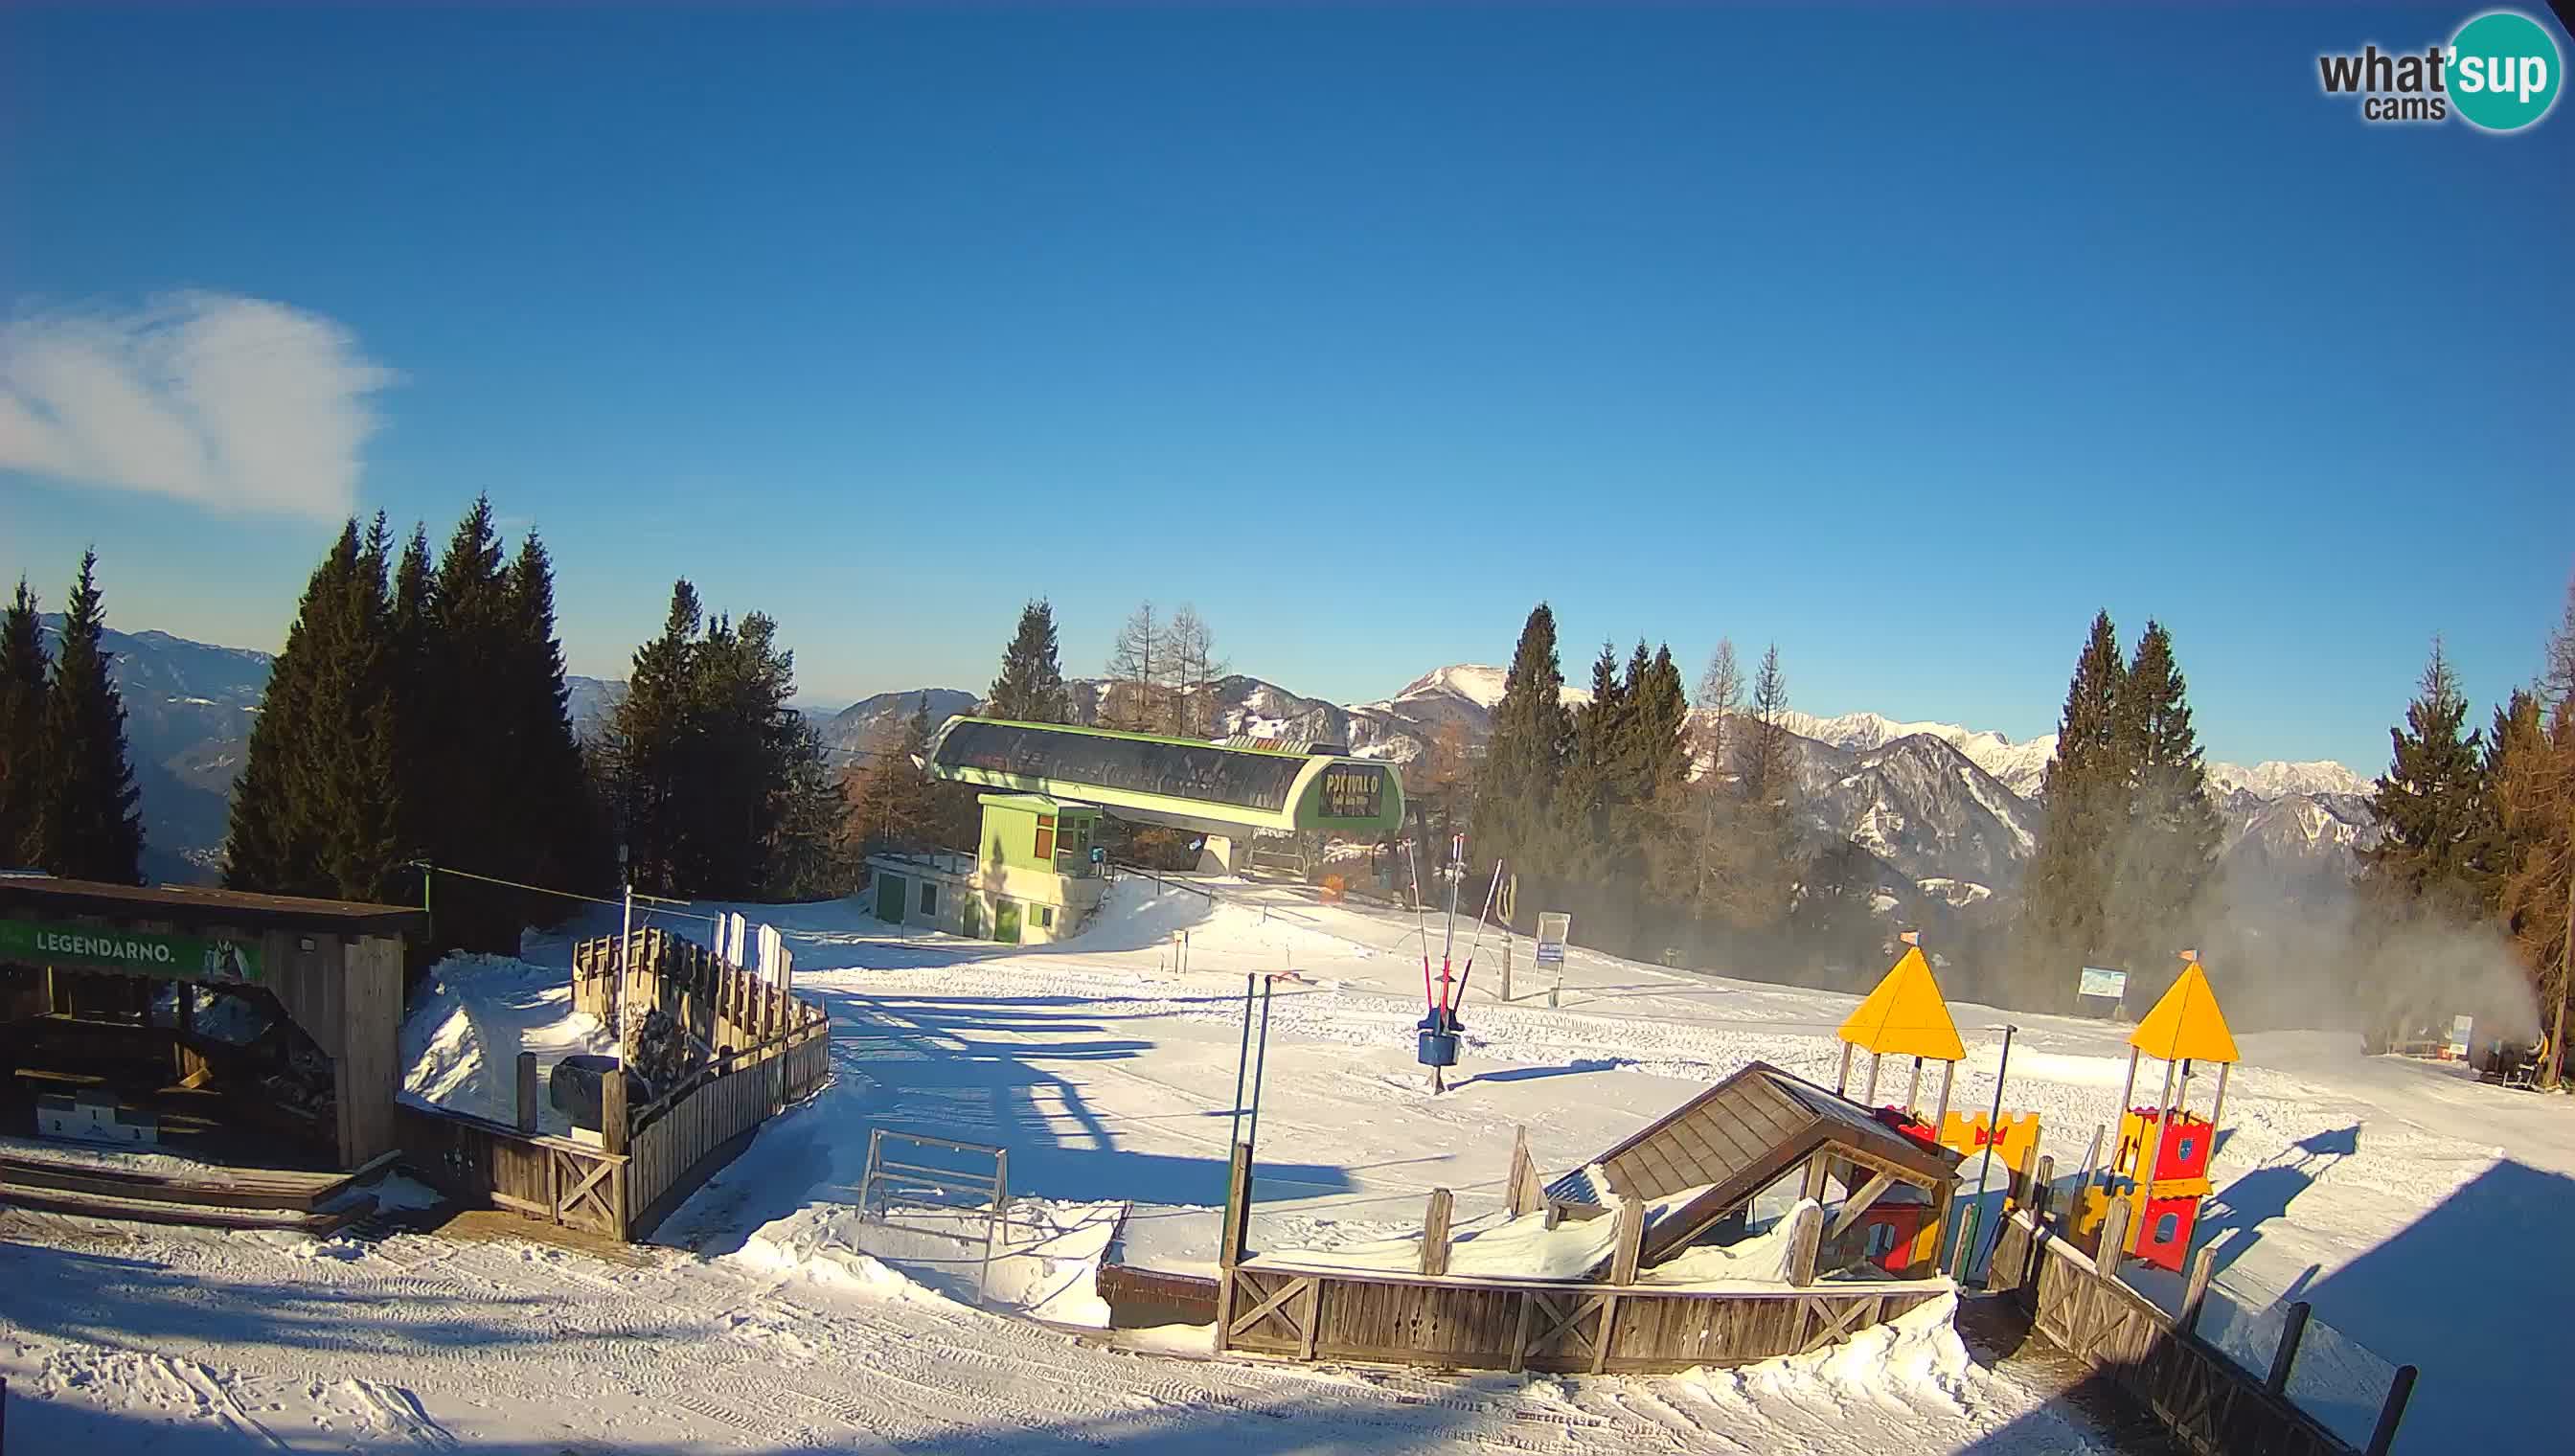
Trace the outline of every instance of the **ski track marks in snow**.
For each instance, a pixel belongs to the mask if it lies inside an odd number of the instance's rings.
[[[149,1234],[128,1239],[105,1270],[46,1269],[56,1251],[0,1243],[0,1274],[15,1296],[0,1321],[0,1365],[12,1378],[18,1429],[35,1450],[77,1409],[156,1427],[155,1456],[276,1449],[716,1450],[1011,1450],[1163,1438],[1207,1450],[1470,1450],[1560,1452],[1723,1449],[1707,1427],[1754,1419],[1764,1400],[1729,1411],[1693,1401],[1691,1380],[1444,1379],[1408,1372],[1147,1358],[1085,1344],[1053,1330],[965,1308],[760,1279],[721,1262],[674,1254],[636,1270],[549,1247],[397,1235],[353,1260],[298,1260],[212,1234]],[[1924,1403],[1908,1386],[1884,1412],[1961,1445],[2011,1416]],[[1839,1389],[1810,1397],[1849,1428],[1840,1438],[1817,1424],[1813,1451],[1867,1451],[1861,1402]],[[149,1355],[100,1339],[114,1328],[152,1330]],[[1777,1377],[1782,1395],[1815,1379],[1792,1369]]]

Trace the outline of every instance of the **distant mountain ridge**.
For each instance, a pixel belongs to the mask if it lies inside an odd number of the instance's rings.
[[[1877,857],[1886,875],[1963,905],[2017,885],[2041,822],[2035,795],[2054,747],[2053,735],[2015,741],[2000,733],[1858,713],[1829,718],[1793,713],[1788,718],[1807,830],[1818,841],[1849,840]],[[273,659],[268,653],[200,644],[159,632],[109,633],[106,643],[125,703],[155,877],[207,877],[218,864],[232,790]],[[1442,730],[1454,728],[1472,754],[1488,740],[1507,674],[1489,665],[1457,664],[1427,672],[1383,700],[1346,705],[1308,698],[1249,675],[1230,675],[1206,687],[1217,732],[1311,738],[1400,764],[1422,759]],[[2210,784],[2227,824],[2225,851],[2232,863],[2282,872],[2349,875],[2376,834],[2367,812],[2366,781],[2341,764],[2266,761],[2251,768],[2212,763]],[[976,708],[978,695],[951,687],[874,695],[839,711],[804,710],[837,759],[851,763],[896,739],[926,695],[933,725]],[[624,686],[614,680],[568,678],[575,726],[587,735],[601,730]],[[1077,721],[1097,721],[1111,684],[1095,678],[1069,681]],[[1561,696],[1569,708],[1588,702],[1588,693],[1568,686]]]

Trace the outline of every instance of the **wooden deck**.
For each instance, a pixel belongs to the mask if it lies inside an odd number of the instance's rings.
[[[387,1170],[395,1155],[389,1153],[346,1173],[316,1173],[290,1169],[210,1168],[202,1173],[152,1173],[81,1160],[76,1153],[44,1154],[13,1152],[0,1155],[0,1203],[42,1212],[167,1224],[286,1229],[328,1235],[373,1209],[370,1200],[351,1196],[354,1185]]]

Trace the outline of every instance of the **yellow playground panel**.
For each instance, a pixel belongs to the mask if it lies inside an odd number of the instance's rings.
[[[1990,1124],[1985,1113],[1962,1114],[1947,1113],[1938,1125],[1937,1139],[1942,1145],[1971,1156],[1991,1146],[1997,1159],[2009,1168],[2024,1168],[2040,1136],[2040,1119],[2037,1113],[2005,1113],[1997,1124]]]

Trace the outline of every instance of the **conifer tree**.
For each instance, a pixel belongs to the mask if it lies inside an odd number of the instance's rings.
[[[685,579],[676,581],[662,634],[636,650],[625,692],[612,714],[610,738],[632,882],[649,892],[678,893],[695,875],[689,827],[689,737],[696,719],[693,666],[704,613],[694,587]]]
[[[984,708],[984,716],[1027,723],[1062,724],[1071,722],[1071,704],[1060,666],[1058,634],[1050,603],[1043,598],[1026,603],[1013,638],[1004,650],[1000,674],[991,685]]]
[[[2121,715],[2125,670],[2114,625],[2106,611],[2097,614],[2075,666],[2059,725],[2057,748],[2042,777],[2042,824],[2025,881],[2020,944],[2023,979],[2041,992],[2086,962],[2109,958],[2108,900],[2114,850],[2123,835],[2128,814],[2132,769],[2126,753],[2135,738]]]
[[[2391,729],[2391,766],[2377,781],[2371,809],[2382,832],[2378,843],[2364,855],[2364,876],[2383,904],[2400,915],[2431,914],[2463,922],[2490,908],[2497,883],[2491,860],[2496,850],[2493,800],[2487,791],[2479,731],[2464,730],[2468,707],[2437,638],[2403,727]]]
[[[1533,917],[1539,886],[1555,871],[1545,831],[1557,782],[1571,753],[1572,726],[1562,702],[1563,682],[1551,609],[1542,602],[1530,612],[1518,640],[1501,699],[1495,707],[1485,760],[1477,779],[1471,816],[1470,849],[1480,861],[1500,857],[1523,876],[1519,918]],[[1419,865],[1426,889],[1431,865]]]
[[[1589,903],[1599,887],[1613,877],[1631,825],[1619,815],[1618,806],[1631,714],[1626,681],[1622,679],[1614,649],[1604,641],[1592,667],[1588,701],[1573,712],[1570,753],[1553,795],[1552,876],[1563,885],[1582,887]]]
[[[523,840],[522,873],[534,883],[586,893],[606,888],[611,853],[599,807],[592,797],[590,772],[572,721],[565,663],[557,631],[551,556],[533,529],[522,540],[508,572],[509,635],[506,652],[510,670],[500,711],[517,736],[517,748],[507,776],[512,814]]]
[[[2130,967],[2171,964],[2179,947],[2198,940],[2193,928],[2215,912],[2203,899],[2224,827],[2207,793],[2206,775],[2186,697],[2186,684],[2174,658],[2168,632],[2150,620],[2124,674],[2117,703],[2119,756],[2129,775],[2128,822],[2116,846],[2106,919],[2112,942]]]
[[[284,650],[275,661],[232,805],[224,881],[232,887],[323,897],[376,900],[391,897],[403,858],[399,827],[402,778],[395,748],[395,670],[385,556],[387,540],[381,517],[363,539],[352,518],[309,580]]]
[[[49,667],[36,599],[22,576],[6,615],[0,615],[0,868],[32,862],[31,846],[37,791],[44,777],[40,750]]]
[[[36,794],[30,856],[37,866],[58,877],[140,884],[143,834],[137,809],[139,794],[128,759],[122,703],[103,644],[105,621],[101,594],[95,582],[96,552],[86,552],[69,599],[38,734],[43,772]]]

